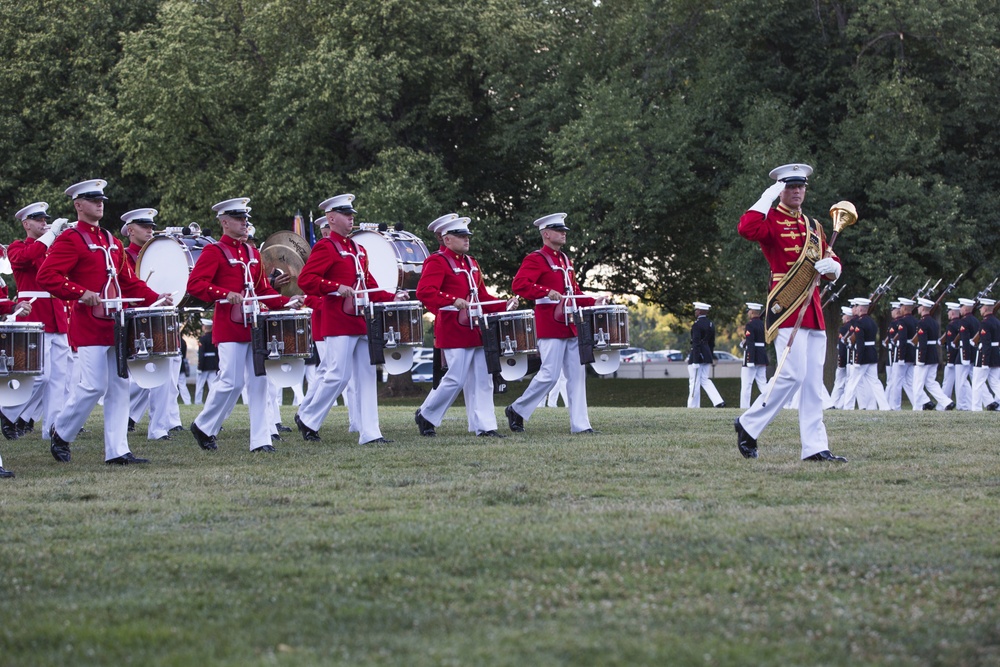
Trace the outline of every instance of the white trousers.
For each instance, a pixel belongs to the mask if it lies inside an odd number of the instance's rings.
[[[972,411],[982,411],[985,406],[991,404],[995,399],[994,394],[987,385],[992,369],[988,367],[974,367],[972,371],[972,390],[973,396],[972,407]]]
[[[525,420],[529,420],[536,408],[541,404],[558,381],[561,373],[565,373],[567,384],[567,407],[569,411],[571,432],[576,433],[591,429],[587,408],[585,367],[580,363],[578,341],[576,337],[563,339],[553,338],[539,338],[537,343],[541,361],[541,367],[523,394],[510,407]]]
[[[688,408],[700,408],[700,402],[701,389],[704,389],[710,400],[713,406],[717,406],[724,402],[711,379],[711,364],[688,364],[689,383]]]
[[[31,396],[23,405],[3,407],[3,412],[12,422],[20,418],[27,422],[32,419],[41,420],[38,430],[43,438],[48,438],[48,427],[53,423],[68,399],[70,390],[71,354],[66,334],[43,333],[43,373],[34,378]]]
[[[890,409],[884,390],[877,376],[877,364],[854,364],[849,367],[848,376],[848,383],[845,391],[844,410],[854,410],[855,398],[859,408],[867,410],[871,409],[886,410]]]
[[[469,430],[478,433],[498,429],[493,399],[493,377],[487,370],[484,351],[482,347],[474,348],[451,348],[443,350],[448,369],[440,381],[438,387],[432,390],[420,407],[421,415],[436,427],[440,425],[447,410],[453,403],[460,391],[464,393]]]
[[[250,450],[271,444],[270,429],[273,425],[268,425],[267,398],[268,384],[266,376],[257,377],[252,374],[252,350],[250,343],[227,342],[218,344],[220,367],[218,380],[214,388],[210,391],[203,410],[193,422],[208,436],[217,435],[234,408],[245,383],[248,388],[250,427]],[[246,374],[249,367],[251,372]]]
[[[955,385],[955,364],[945,364],[941,385],[944,394],[951,402]],[[942,411],[946,408],[940,403],[938,403],[936,410]]]
[[[76,364],[79,371],[79,382],[72,386],[69,400],[54,422],[56,432],[67,442],[72,442],[103,395],[105,460],[111,460],[129,452],[127,433],[129,402],[129,380],[118,377],[115,351],[113,346],[87,346],[78,348],[78,358]]]
[[[307,427],[318,431],[338,396],[346,390],[353,378],[355,391],[348,396],[350,427],[357,427],[359,434],[359,443],[365,443],[382,437],[378,417],[376,373],[370,362],[367,335],[326,337],[320,350],[320,375],[314,387],[310,387],[298,411],[299,418]]]
[[[188,385],[188,380],[189,376],[181,374],[178,378],[178,393],[184,405],[188,405],[192,404],[192,399],[190,389]]]
[[[973,395],[971,382],[972,368],[971,363],[957,363],[955,366],[955,394],[956,406],[958,410],[972,410],[973,404]]]
[[[740,416],[739,422],[751,437],[758,438],[763,431],[796,391],[800,391],[799,418],[801,449],[801,458],[806,458],[821,451],[829,449],[827,433],[823,419],[823,370],[826,352],[826,333],[820,330],[800,329],[779,375],[772,377],[773,390],[766,405],[764,401],[767,393],[760,395],[749,409]],[[792,329],[783,327],[778,333],[775,343],[777,356],[781,359]]]
[[[767,366],[761,365],[756,365],[754,366],[743,366],[741,369],[741,385],[740,408],[743,409],[749,408],[751,404],[752,388],[755,381],[759,390],[762,394],[766,389],[767,380],[766,375]]]
[[[913,410],[922,410],[924,404],[931,400],[935,401],[937,407],[943,410],[945,406],[951,403],[951,399],[944,393],[941,386],[936,379],[937,363],[931,364],[916,364],[914,371],[914,392],[917,398],[917,403],[913,405]]]
[[[846,367],[842,368],[838,366],[835,372],[835,378],[833,390],[831,397],[832,406],[838,409],[843,409],[846,393],[847,371]]]
[[[202,404],[203,391],[206,387],[209,392],[218,379],[218,371],[199,371],[196,380],[193,404]]]

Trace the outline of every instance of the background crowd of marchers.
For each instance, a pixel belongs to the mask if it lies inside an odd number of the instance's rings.
[[[1000,87],[1000,15],[987,0],[779,0],[763,3],[752,0],[91,0],[3,0],[0,11],[0,213],[0,242],[24,236],[12,214],[30,201],[49,200],[53,216],[70,216],[65,187],[90,177],[109,180],[105,225],[117,231],[120,213],[141,206],[157,207],[160,227],[197,222],[216,237],[210,204],[232,196],[250,196],[258,238],[290,227],[293,214],[318,215],[317,202],[343,191],[357,194],[358,221],[401,222],[433,246],[425,224],[448,210],[473,217],[473,249],[494,284],[507,286],[524,253],[539,245],[531,220],[552,211],[567,211],[571,251],[579,270],[592,276],[588,285],[654,305],[679,328],[690,322],[692,300],[709,301],[716,324],[736,332],[744,300],[763,300],[768,270],[756,246],[736,236],[737,218],[766,188],[771,167],[796,160],[816,167],[804,209],[829,224],[828,207],[842,198],[856,203],[861,221],[839,239],[847,296],[865,295],[890,273],[898,275],[897,294],[908,295],[927,280],[967,274],[956,293],[972,296],[1000,270]]]

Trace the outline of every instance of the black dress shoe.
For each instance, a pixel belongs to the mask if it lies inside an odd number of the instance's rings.
[[[508,437],[495,430],[490,430],[486,431],[481,431],[477,433],[477,437],[499,438],[503,438]]]
[[[123,466],[128,465],[149,463],[150,461],[147,459],[136,457],[130,452],[127,452],[123,455],[106,461],[106,465],[118,465]]]
[[[984,410],[991,411],[998,411],[998,408],[1000,408],[1000,402],[994,401],[986,406]],[[952,402],[952,407],[948,409],[954,409],[955,404],[956,403]]]
[[[130,418],[129,417],[127,431],[130,432],[134,432],[136,423],[134,419]]]
[[[364,443],[362,443],[362,446],[366,445],[379,444],[390,444],[396,441],[382,437],[377,438]]]
[[[171,427],[168,432],[174,432],[181,431],[185,430],[183,426],[184,425],[178,425]]]
[[[738,418],[734,422],[735,429],[737,434],[737,442],[738,448],[742,456],[747,459],[754,458],[758,458],[757,440],[750,436],[742,426]]]
[[[0,478],[14,478],[16,474],[12,471],[9,471],[0,466]]]
[[[508,420],[509,429],[513,432],[524,432],[524,426],[523,419],[511,406],[507,406],[504,412]]]
[[[724,408],[726,407],[726,403],[724,401],[717,405],[715,405],[712,407],[719,408]]]
[[[18,418],[15,423],[16,432],[18,437],[21,437],[28,433],[33,432],[34,428],[33,427],[34,423],[33,419],[26,422],[26,421],[21,418]]]
[[[71,459],[70,444],[62,439],[53,427],[50,439],[51,443],[50,451],[56,461],[63,462],[70,462]]]
[[[280,422],[275,424],[276,428],[279,433],[282,432],[290,432],[293,430],[289,427],[285,426],[281,423]]]
[[[276,433],[270,435],[272,441],[281,441],[282,439],[280,435]]]
[[[422,415],[419,409],[415,413],[415,422],[417,425],[421,436],[432,437],[436,436],[435,426],[425,418]]]
[[[318,434],[315,430],[309,428],[303,423],[298,414],[295,414],[294,420],[300,433],[305,441],[316,442],[321,440]]]
[[[197,426],[195,422],[192,422],[191,427],[191,431],[200,447],[204,450],[209,451],[217,450],[217,445],[216,438],[205,433]]]
[[[271,445],[265,445],[260,447],[252,449],[251,452],[256,453],[263,453],[276,452],[276,448]]]
[[[595,431],[592,427],[587,429],[583,430],[576,433],[576,435],[586,434],[589,435],[595,435],[600,433],[599,431]]]
[[[172,441],[172,437],[169,433],[157,438],[157,440],[162,441]]]
[[[926,411],[930,411],[935,410],[937,405],[936,402],[932,401],[928,401],[928,402],[923,404],[922,409],[922,410]]]
[[[955,410],[957,406],[955,401],[951,401],[945,408],[945,411],[950,411]],[[998,404],[995,402],[990,405],[996,406]],[[988,405],[987,410],[991,409]],[[997,407],[992,408],[995,410],[996,408]]]
[[[16,425],[0,412],[0,431],[7,440],[14,440],[18,439],[19,435]]]
[[[845,457],[833,455],[829,450],[824,450],[803,459],[805,461],[819,461],[840,462],[845,463],[848,461]]]

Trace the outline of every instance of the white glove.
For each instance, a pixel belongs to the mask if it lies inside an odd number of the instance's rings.
[[[833,280],[837,280],[841,274],[841,265],[832,258],[823,258],[815,263],[814,267],[817,272],[822,275],[834,274]]]
[[[748,210],[756,211],[766,215],[769,211],[773,202],[785,188],[785,183],[778,181],[767,189],[763,193],[758,201],[752,206]]]
[[[53,221],[49,227],[49,231],[55,236],[57,236],[63,232],[68,226],[68,220],[65,218],[58,218]]]

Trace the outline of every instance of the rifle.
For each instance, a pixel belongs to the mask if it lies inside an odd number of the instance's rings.
[[[823,292],[820,296],[821,302],[821,308],[824,308],[838,299],[846,284],[841,285],[837,291],[831,295],[827,297],[825,301],[823,299],[826,295],[832,289],[833,283],[828,283],[824,288]]]
[[[930,316],[936,316],[940,306],[943,302],[946,296],[956,288],[957,283],[961,280],[964,275],[963,271],[957,278],[947,285],[938,297],[930,311]]]
[[[917,290],[917,291],[911,299],[915,302],[924,295],[928,288],[930,284],[930,279],[928,279],[922,287]]]
[[[1000,274],[998,274],[991,283],[978,292],[975,298],[975,303],[973,307],[973,312],[979,307],[981,299],[988,296],[992,291],[1000,278]]]
[[[938,279],[934,285],[928,287],[930,280],[929,278],[924,286],[917,293],[912,300],[916,301],[920,298],[926,298],[933,294],[942,280]]]
[[[869,313],[881,298],[888,293],[896,277],[891,274],[885,281],[876,287],[876,289],[871,294],[869,298],[871,301],[869,308]]]

